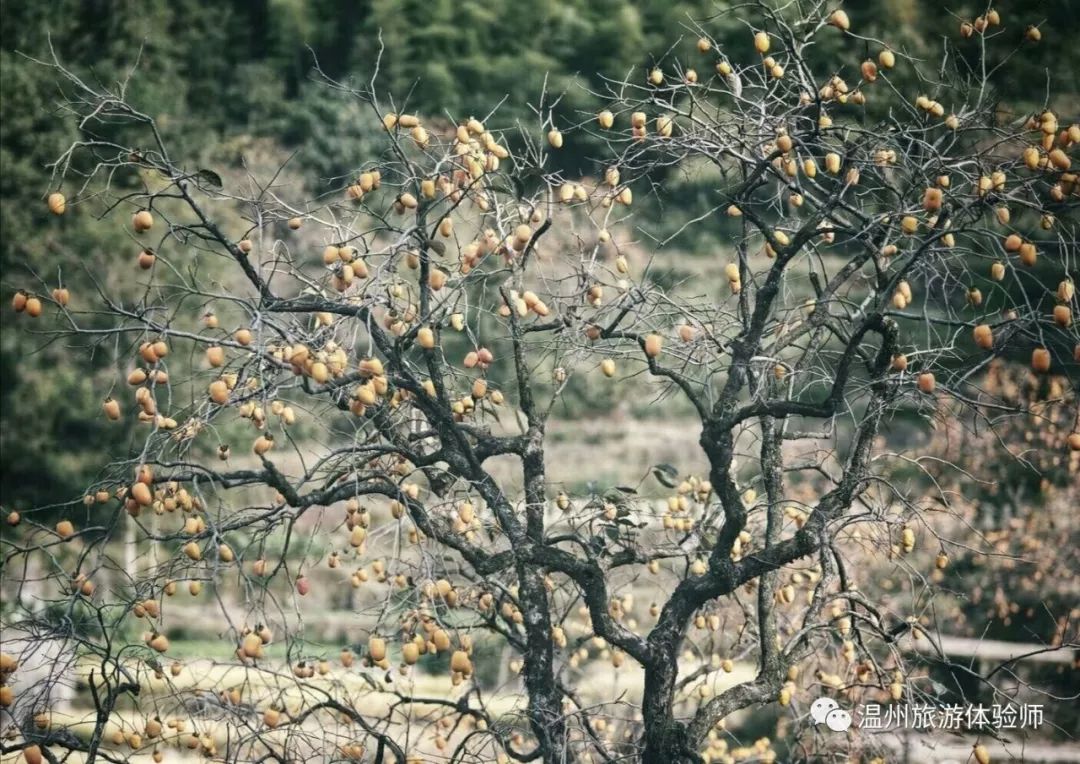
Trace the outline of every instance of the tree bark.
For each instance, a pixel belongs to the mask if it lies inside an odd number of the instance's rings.
[[[673,701],[678,668],[674,655],[669,658],[663,658],[646,667],[643,702],[644,742],[642,761],[646,764],[659,764],[689,762],[698,762],[699,758],[691,750],[688,739],[686,725],[673,717]]]
[[[563,764],[568,761],[566,747],[566,723],[562,710],[562,696],[555,681],[553,644],[551,634],[548,596],[545,588],[543,572],[533,565],[518,565],[519,597],[525,624],[527,649],[524,659],[525,683],[529,701],[529,720],[545,764]]]
[[[535,419],[530,428],[529,441],[522,458],[526,505],[526,536],[530,549],[520,549],[516,567],[519,583],[519,599],[526,631],[525,682],[529,698],[529,718],[545,764],[563,764],[569,761],[567,749],[567,726],[562,707],[562,694],[556,681],[550,605],[543,567],[524,560],[531,555],[531,547],[544,545],[545,474],[542,425]]]

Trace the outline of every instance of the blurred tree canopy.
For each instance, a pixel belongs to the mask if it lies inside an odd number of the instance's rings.
[[[51,163],[76,136],[73,127],[58,110],[54,74],[27,57],[48,58],[50,44],[68,69],[103,83],[117,82],[133,70],[129,99],[159,120],[176,150],[189,157],[236,164],[253,141],[271,141],[311,185],[355,169],[373,123],[356,106],[321,86],[311,74],[316,64],[333,79],[368,81],[382,49],[378,89],[412,110],[431,116],[483,116],[499,103],[499,124],[536,123],[534,108],[546,86],[548,103],[561,96],[554,119],[576,122],[598,107],[593,93],[604,91],[606,78],[620,78],[658,63],[673,68],[675,60],[693,63],[704,77],[710,75],[717,55],[696,52],[697,23],[733,54],[749,52],[752,39],[733,3],[708,0],[246,0],[5,0],[0,11],[0,226],[0,257],[5,295],[27,285],[44,292],[60,278],[75,292],[90,285],[77,266],[80,251],[125,247],[119,232],[104,227],[90,210],[76,204],[59,226],[43,227]],[[41,334],[4,332],[0,351],[0,409],[3,503],[15,506],[73,500],[103,448],[122,448],[134,431],[105,426],[99,403],[117,377],[115,354],[102,347],[90,365]],[[1078,111],[1076,39],[1080,38],[1080,16],[1070,0],[1027,0],[1006,5],[1001,33],[1021,37],[1027,24],[1039,24],[1044,38],[993,69],[991,83],[1009,79],[1011,92],[1030,93],[1031,103],[1003,105],[1006,113],[1039,108],[1049,80],[1063,99],[1051,106],[1072,120]],[[938,52],[947,39],[961,58],[979,39],[959,40],[958,23],[985,10],[986,2],[960,2],[947,8],[917,0],[849,0],[844,6],[863,34],[918,55]],[[568,167],[586,167],[589,144],[569,144],[559,159]],[[688,211],[702,198],[702,188],[683,182]],[[233,156],[201,157],[206,145],[233,146]],[[902,82],[913,94],[933,88],[933,83]],[[697,233],[714,241],[723,234],[704,227]],[[849,76],[856,78],[859,61],[853,59]]]

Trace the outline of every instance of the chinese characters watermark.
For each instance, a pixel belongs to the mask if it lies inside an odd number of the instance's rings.
[[[994,704],[989,706],[981,704],[964,705],[954,704],[936,705],[923,703],[886,705],[871,703],[860,706],[854,714],[840,707],[836,701],[828,697],[815,699],[810,708],[810,717],[815,725],[825,725],[830,731],[843,732],[852,727],[868,731],[898,729],[921,731],[942,730],[949,731],[1038,729],[1044,722],[1043,704]]]
[[[859,715],[858,728],[866,730],[905,729],[914,730],[950,730],[954,731],[978,729],[1006,730],[1015,729],[1039,729],[1044,720],[1042,704],[995,704],[988,706],[982,704],[968,705],[945,705],[917,704],[884,706],[874,703],[863,705]]]

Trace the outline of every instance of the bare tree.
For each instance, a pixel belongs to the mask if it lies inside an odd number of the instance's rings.
[[[935,418],[944,399],[953,420],[983,429],[1031,412],[979,386],[993,358],[1028,355],[1035,374],[1075,374],[1080,338],[1073,323],[1077,188],[1070,166],[1080,127],[1060,125],[1055,113],[1009,114],[989,86],[984,53],[1024,36],[989,11],[971,26],[981,51],[974,66],[951,54],[931,67],[858,32],[843,12],[812,4],[744,7],[757,59],[730,59],[702,26],[698,46],[706,73],[672,61],[609,89],[605,111],[557,128],[542,100],[537,124],[497,131],[498,113],[454,122],[420,118],[380,98],[376,84],[325,83],[365,104],[385,127],[385,151],[313,200],[271,178],[229,179],[174,155],[154,119],[128,100],[125,84],[103,88],[50,61],[82,137],[54,164],[52,210],[83,204],[130,222],[131,258],[141,269],[136,290],[98,281],[95,296],[53,291],[51,325],[41,333],[126,358],[128,393],[105,402],[105,416],[145,423],[132,454],[118,456],[54,529],[25,512],[5,538],[5,585],[21,599],[4,617],[29,635],[5,656],[4,675],[18,677],[18,648],[48,635],[72,646],[48,682],[67,681],[84,666],[96,713],[88,735],[42,721],[40,700],[5,697],[20,732],[3,747],[59,762],[69,750],[112,761],[166,738],[229,762],[318,756],[409,762],[428,746],[453,761],[695,761],[724,751],[709,734],[737,710],[778,702],[794,711],[818,693],[900,700],[925,694],[900,643],[935,627],[931,612],[884,607],[861,576],[870,560],[902,557],[935,530],[927,511],[951,507],[892,478],[897,465],[923,468],[902,417]],[[546,432],[553,412],[574,378],[644,389],[695,414],[703,474],[666,464],[585,495],[570,495],[545,465]],[[630,212],[635,195],[665,203],[665,185],[680,171],[712,179],[711,210],[688,223],[732,232],[725,281],[662,287],[652,277]],[[185,684],[163,629],[178,585],[194,592],[211,583],[219,607],[200,610],[238,648],[229,670]],[[330,581],[351,582],[356,623],[336,646],[304,636],[305,599]],[[500,706],[475,674],[504,650],[524,677],[523,713]],[[595,181],[550,170],[550,153],[588,133],[608,148]],[[598,700],[587,669],[596,657],[640,667],[638,687]],[[454,688],[431,692],[418,680],[418,661],[447,672]],[[753,676],[712,694],[733,660],[755,664]],[[141,693],[139,724],[116,723],[115,712]],[[47,297],[17,294],[15,309],[37,315]],[[891,79],[899,69],[923,91],[903,92]],[[826,37],[842,58],[817,53]],[[1059,392],[1076,411],[1069,378]],[[642,487],[665,492],[659,506]]]

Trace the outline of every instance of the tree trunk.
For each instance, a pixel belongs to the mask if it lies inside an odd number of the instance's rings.
[[[643,699],[644,746],[642,761],[648,764],[699,762],[700,758],[696,754],[688,738],[686,725],[674,718],[674,699],[678,670],[677,657],[685,636],[689,615],[694,610],[687,597],[681,597],[676,601],[669,602],[650,638],[651,660],[646,664]]]
[[[674,690],[678,672],[676,661],[672,659],[658,662],[646,668],[643,703],[644,745],[642,760],[643,764],[680,764],[684,762],[697,762],[698,758],[691,755],[685,724],[673,718]]]
[[[562,709],[562,696],[555,682],[553,645],[552,641],[548,599],[541,570],[522,565],[519,569],[519,596],[526,629],[527,649],[524,662],[525,683],[529,699],[529,718],[545,764],[564,764],[568,761],[566,747],[566,724]]]
[[[567,726],[562,707],[562,695],[555,680],[554,652],[550,606],[543,568],[520,561],[517,566],[519,585],[519,598],[526,630],[525,681],[529,697],[529,718],[545,764],[564,764],[569,761],[567,749]],[[526,535],[530,544],[544,544],[544,514],[546,509],[544,455],[542,448],[542,429],[533,428],[531,446],[524,454],[523,467],[526,507]]]

